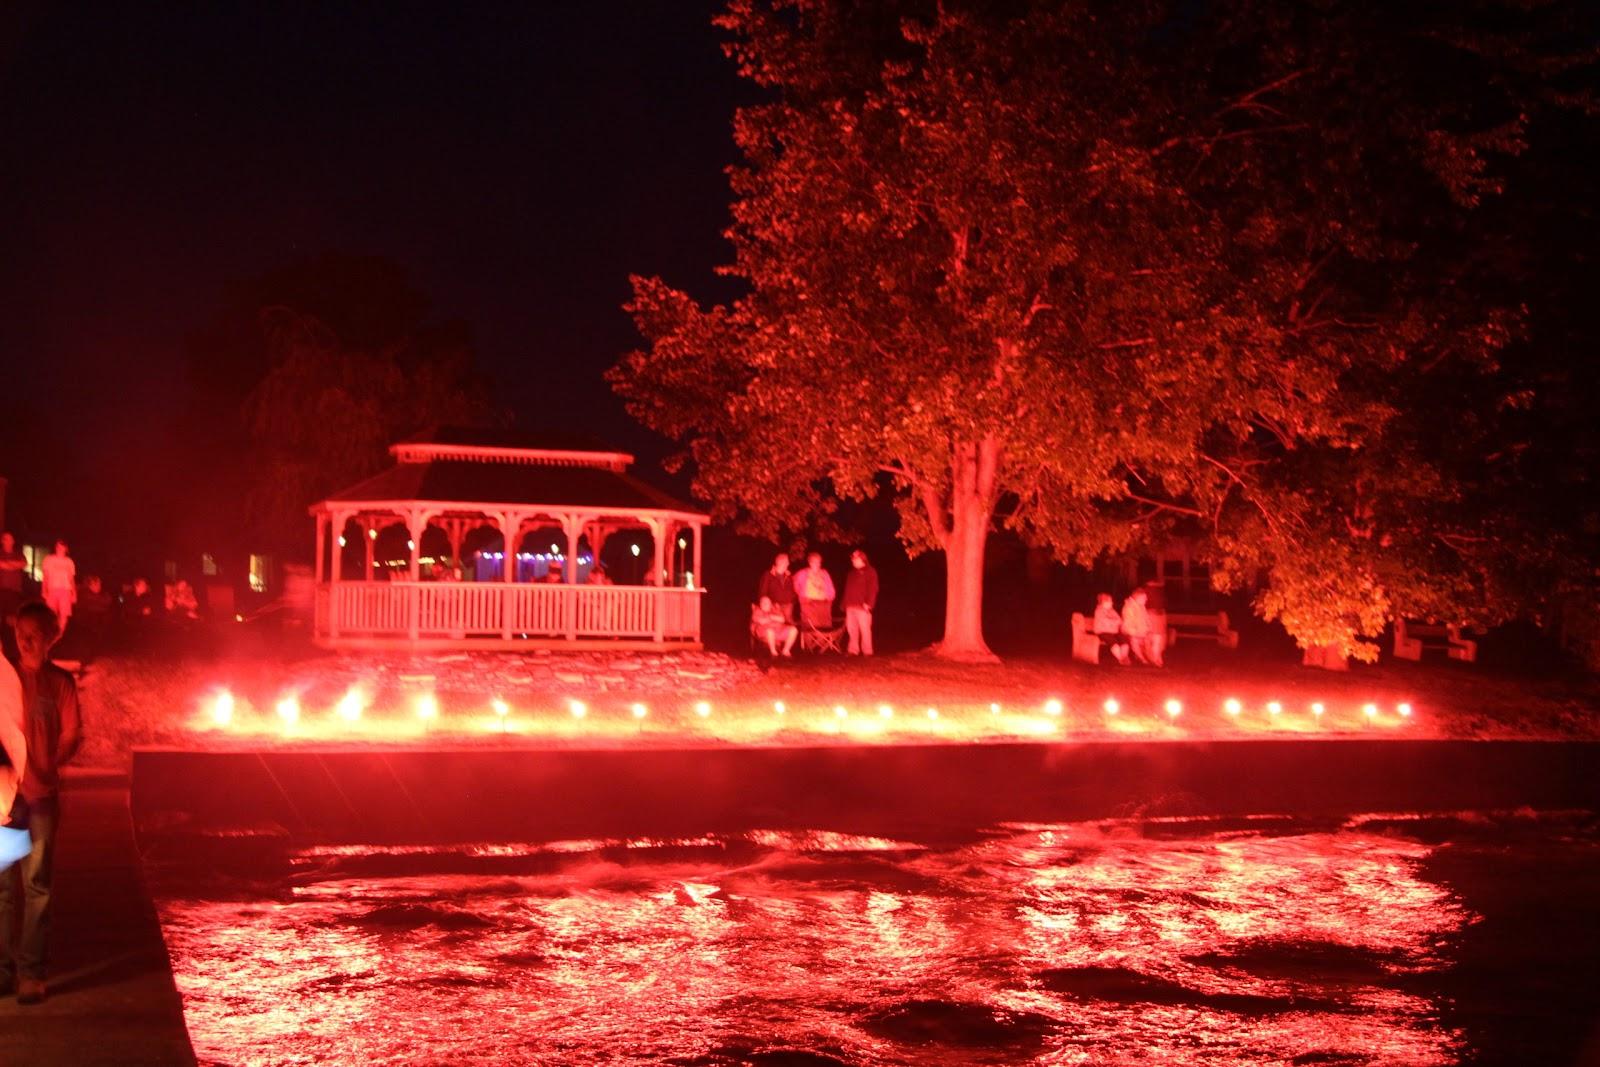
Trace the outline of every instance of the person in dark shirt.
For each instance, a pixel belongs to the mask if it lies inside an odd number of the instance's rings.
[[[789,623],[795,623],[796,597],[793,581],[789,574],[790,560],[787,553],[779,552],[769,570],[763,573],[758,583],[757,602],[763,597],[770,598],[774,607],[781,612]]]
[[[17,616],[18,675],[22,693],[22,730],[26,746],[25,761],[11,815],[14,822],[21,804],[32,839],[32,851],[0,876],[0,994],[15,988],[20,1004],[37,1004],[45,998],[46,937],[49,928],[51,880],[59,816],[59,769],[73,758],[83,739],[75,682],[70,674],[49,661],[49,649],[60,634],[55,614],[44,604],[35,602],[23,605]],[[22,898],[20,939],[15,936],[18,895]]]
[[[873,656],[872,616],[879,590],[879,579],[876,571],[870,564],[864,551],[858,549],[851,554],[851,569],[845,580],[843,601],[848,639],[848,654]]]

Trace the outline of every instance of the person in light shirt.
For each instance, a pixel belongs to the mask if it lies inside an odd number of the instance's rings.
[[[822,555],[816,551],[807,555],[807,567],[794,575],[793,583],[800,610],[801,619],[814,629],[823,630],[832,630],[832,607],[837,594],[830,573],[822,567]]]
[[[1153,666],[1162,666],[1160,648],[1153,639],[1150,616],[1146,608],[1148,593],[1143,589],[1137,589],[1124,602],[1121,615],[1122,631],[1127,638],[1134,659],[1140,663]]]
[[[67,543],[63,540],[56,540],[52,554],[40,562],[41,597],[56,616],[58,632],[65,632],[77,595],[76,564],[69,555]]]

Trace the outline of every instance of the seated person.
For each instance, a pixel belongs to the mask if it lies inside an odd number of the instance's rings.
[[[757,604],[753,606],[751,620],[751,632],[759,640],[765,643],[773,656],[791,657],[793,647],[798,637],[798,628],[790,622],[781,610],[776,607],[770,597],[762,596]]]
[[[1122,620],[1115,608],[1110,594],[1102,593],[1097,596],[1096,606],[1093,617],[1093,631],[1103,646],[1109,648],[1114,659],[1120,664],[1126,666],[1129,662],[1128,642],[1122,633]]]

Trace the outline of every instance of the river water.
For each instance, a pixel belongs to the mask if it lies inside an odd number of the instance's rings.
[[[197,891],[193,870],[154,872],[160,912],[192,1039],[203,1064],[1006,1064],[1559,1064],[1580,1062],[1600,1000],[1600,835],[1587,815],[1436,818],[1366,817],[1328,825],[1292,820],[1115,822],[954,828],[933,840],[895,840],[780,829],[691,840],[613,840],[432,848],[313,848],[295,852],[271,875],[216,872]]]

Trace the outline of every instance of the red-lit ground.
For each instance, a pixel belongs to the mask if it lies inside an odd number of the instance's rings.
[[[1600,847],[1581,823],[1532,829],[1473,823],[1355,820],[1337,828],[1268,820],[1242,824],[1108,823],[953,830],[948,841],[892,841],[792,830],[683,841],[626,841],[389,850],[334,848],[299,852],[291,876],[207,897],[184,875],[158,901],[191,1035],[202,1063],[546,1064],[636,1063],[733,1064],[1446,1064],[1481,1056],[1484,1062],[1572,1062],[1594,1010],[1596,929],[1588,902],[1600,884]]]
[[[87,759],[104,765],[122,762],[135,744],[219,746],[437,741],[496,744],[515,739],[542,745],[810,744],[839,742],[1165,739],[1374,736],[1424,738],[1567,739],[1600,737],[1593,684],[1502,678],[1459,664],[1387,666],[1338,674],[1247,662],[1208,652],[1162,670],[1095,669],[1063,660],[1020,660],[993,666],[954,665],[925,656],[797,661],[764,674],[747,662],[718,657],[451,655],[198,660],[112,659],[93,666],[86,679]]]

